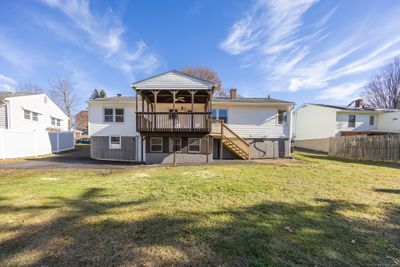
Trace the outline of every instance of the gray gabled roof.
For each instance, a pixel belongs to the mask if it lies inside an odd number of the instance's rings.
[[[123,102],[135,102],[136,98],[137,97],[131,96],[113,96],[115,97],[98,98],[88,101],[91,102],[116,102],[114,103]]]
[[[349,111],[369,112],[374,111],[381,111],[381,110],[368,107],[359,108],[343,106],[339,105],[335,105],[321,104],[307,103],[310,105],[312,105],[324,107],[337,109]]]
[[[247,98],[239,97],[237,98],[213,98],[213,102],[219,103],[221,102],[226,103],[224,102],[235,103],[247,103],[264,104],[268,103],[275,104],[290,104],[294,105],[295,103],[293,102],[281,100],[270,98]]]
[[[0,100],[3,100],[7,98],[14,97],[27,96],[41,94],[43,93],[33,93],[17,92],[1,92],[0,90]]]
[[[144,79],[131,84],[131,87],[137,90],[209,90],[213,88],[214,84],[211,82],[174,70],[172,70],[167,72]]]

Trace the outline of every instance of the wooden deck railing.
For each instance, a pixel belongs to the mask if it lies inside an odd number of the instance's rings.
[[[211,132],[211,112],[136,112],[136,125],[137,131],[142,132]]]

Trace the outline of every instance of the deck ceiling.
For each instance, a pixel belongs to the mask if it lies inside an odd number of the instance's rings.
[[[175,103],[192,103],[192,95],[190,90],[177,90],[175,98]],[[161,90],[157,92],[157,103],[173,103],[173,96],[172,91],[168,90]],[[208,90],[196,90],[194,97],[194,103],[206,103],[209,101],[210,93]],[[155,103],[155,95],[154,90],[142,90],[137,92],[148,102],[151,103]]]

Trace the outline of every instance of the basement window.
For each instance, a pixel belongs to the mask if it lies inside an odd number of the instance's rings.
[[[356,115],[348,115],[348,127],[351,128],[355,128],[356,122]]]
[[[109,141],[109,149],[121,149],[121,137],[119,136],[110,136]]]
[[[151,137],[150,140],[150,152],[162,152],[163,150],[163,138],[161,137]]]
[[[189,153],[200,153],[200,138],[189,138],[188,141],[188,149]]]

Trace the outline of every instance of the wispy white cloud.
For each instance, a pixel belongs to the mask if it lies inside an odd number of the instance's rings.
[[[220,44],[220,48],[229,53],[239,57],[244,67],[253,67],[263,70],[266,86],[270,90],[281,90],[296,91],[313,89],[321,92],[321,99],[327,99],[326,95],[334,98],[338,94],[330,93],[342,90],[342,94],[335,99],[343,100],[343,95],[349,97],[357,91],[355,88],[361,84],[360,82],[348,83],[349,79],[361,80],[354,75],[365,75],[363,80],[368,80],[367,73],[382,66],[394,57],[400,55],[400,34],[394,25],[398,18],[396,10],[391,10],[379,21],[373,19],[348,25],[344,28],[331,28],[329,24],[340,10],[341,6],[334,6],[321,12],[317,1],[311,0],[294,1],[286,0],[256,0],[250,7],[243,17],[233,24],[227,37]],[[312,9],[318,11],[309,16]]]
[[[337,86],[331,87],[328,88],[321,91],[317,98],[325,100],[329,99],[333,99],[346,101],[348,100],[357,93],[365,86],[367,82],[365,81],[361,81],[363,82],[345,83],[341,84]]]
[[[0,91],[15,91],[15,89],[18,84],[16,80],[12,79],[12,78],[0,73]]]
[[[123,37],[123,35],[126,30],[120,18],[110,9],[104,14],[100,15],[96,14],[90,10],[90,5],[89,0],[40,0],[45,4],[51,7],[59,10],[69,18],[73,23],[85,36],[91,43],[96,51],[100,52],[106,62],[119,69],[132,78],[136,71],[150,72],[159,66],[159,61],[156,55],[150,51],[147,45],[141,40],[136,41],[133,46],[127,44]],[[53,27],[55,31],[66,28],[56,23],[48,22],[46,26],[51,29]],[[69,34],[69,39],[74,42],[75,34]]]
[[[39,55],[34,54],[29,52],[19,43],[7,36],[7,31],[0,31],[0,58],[25,71],[29,70],[35,64],[42,61]]]

